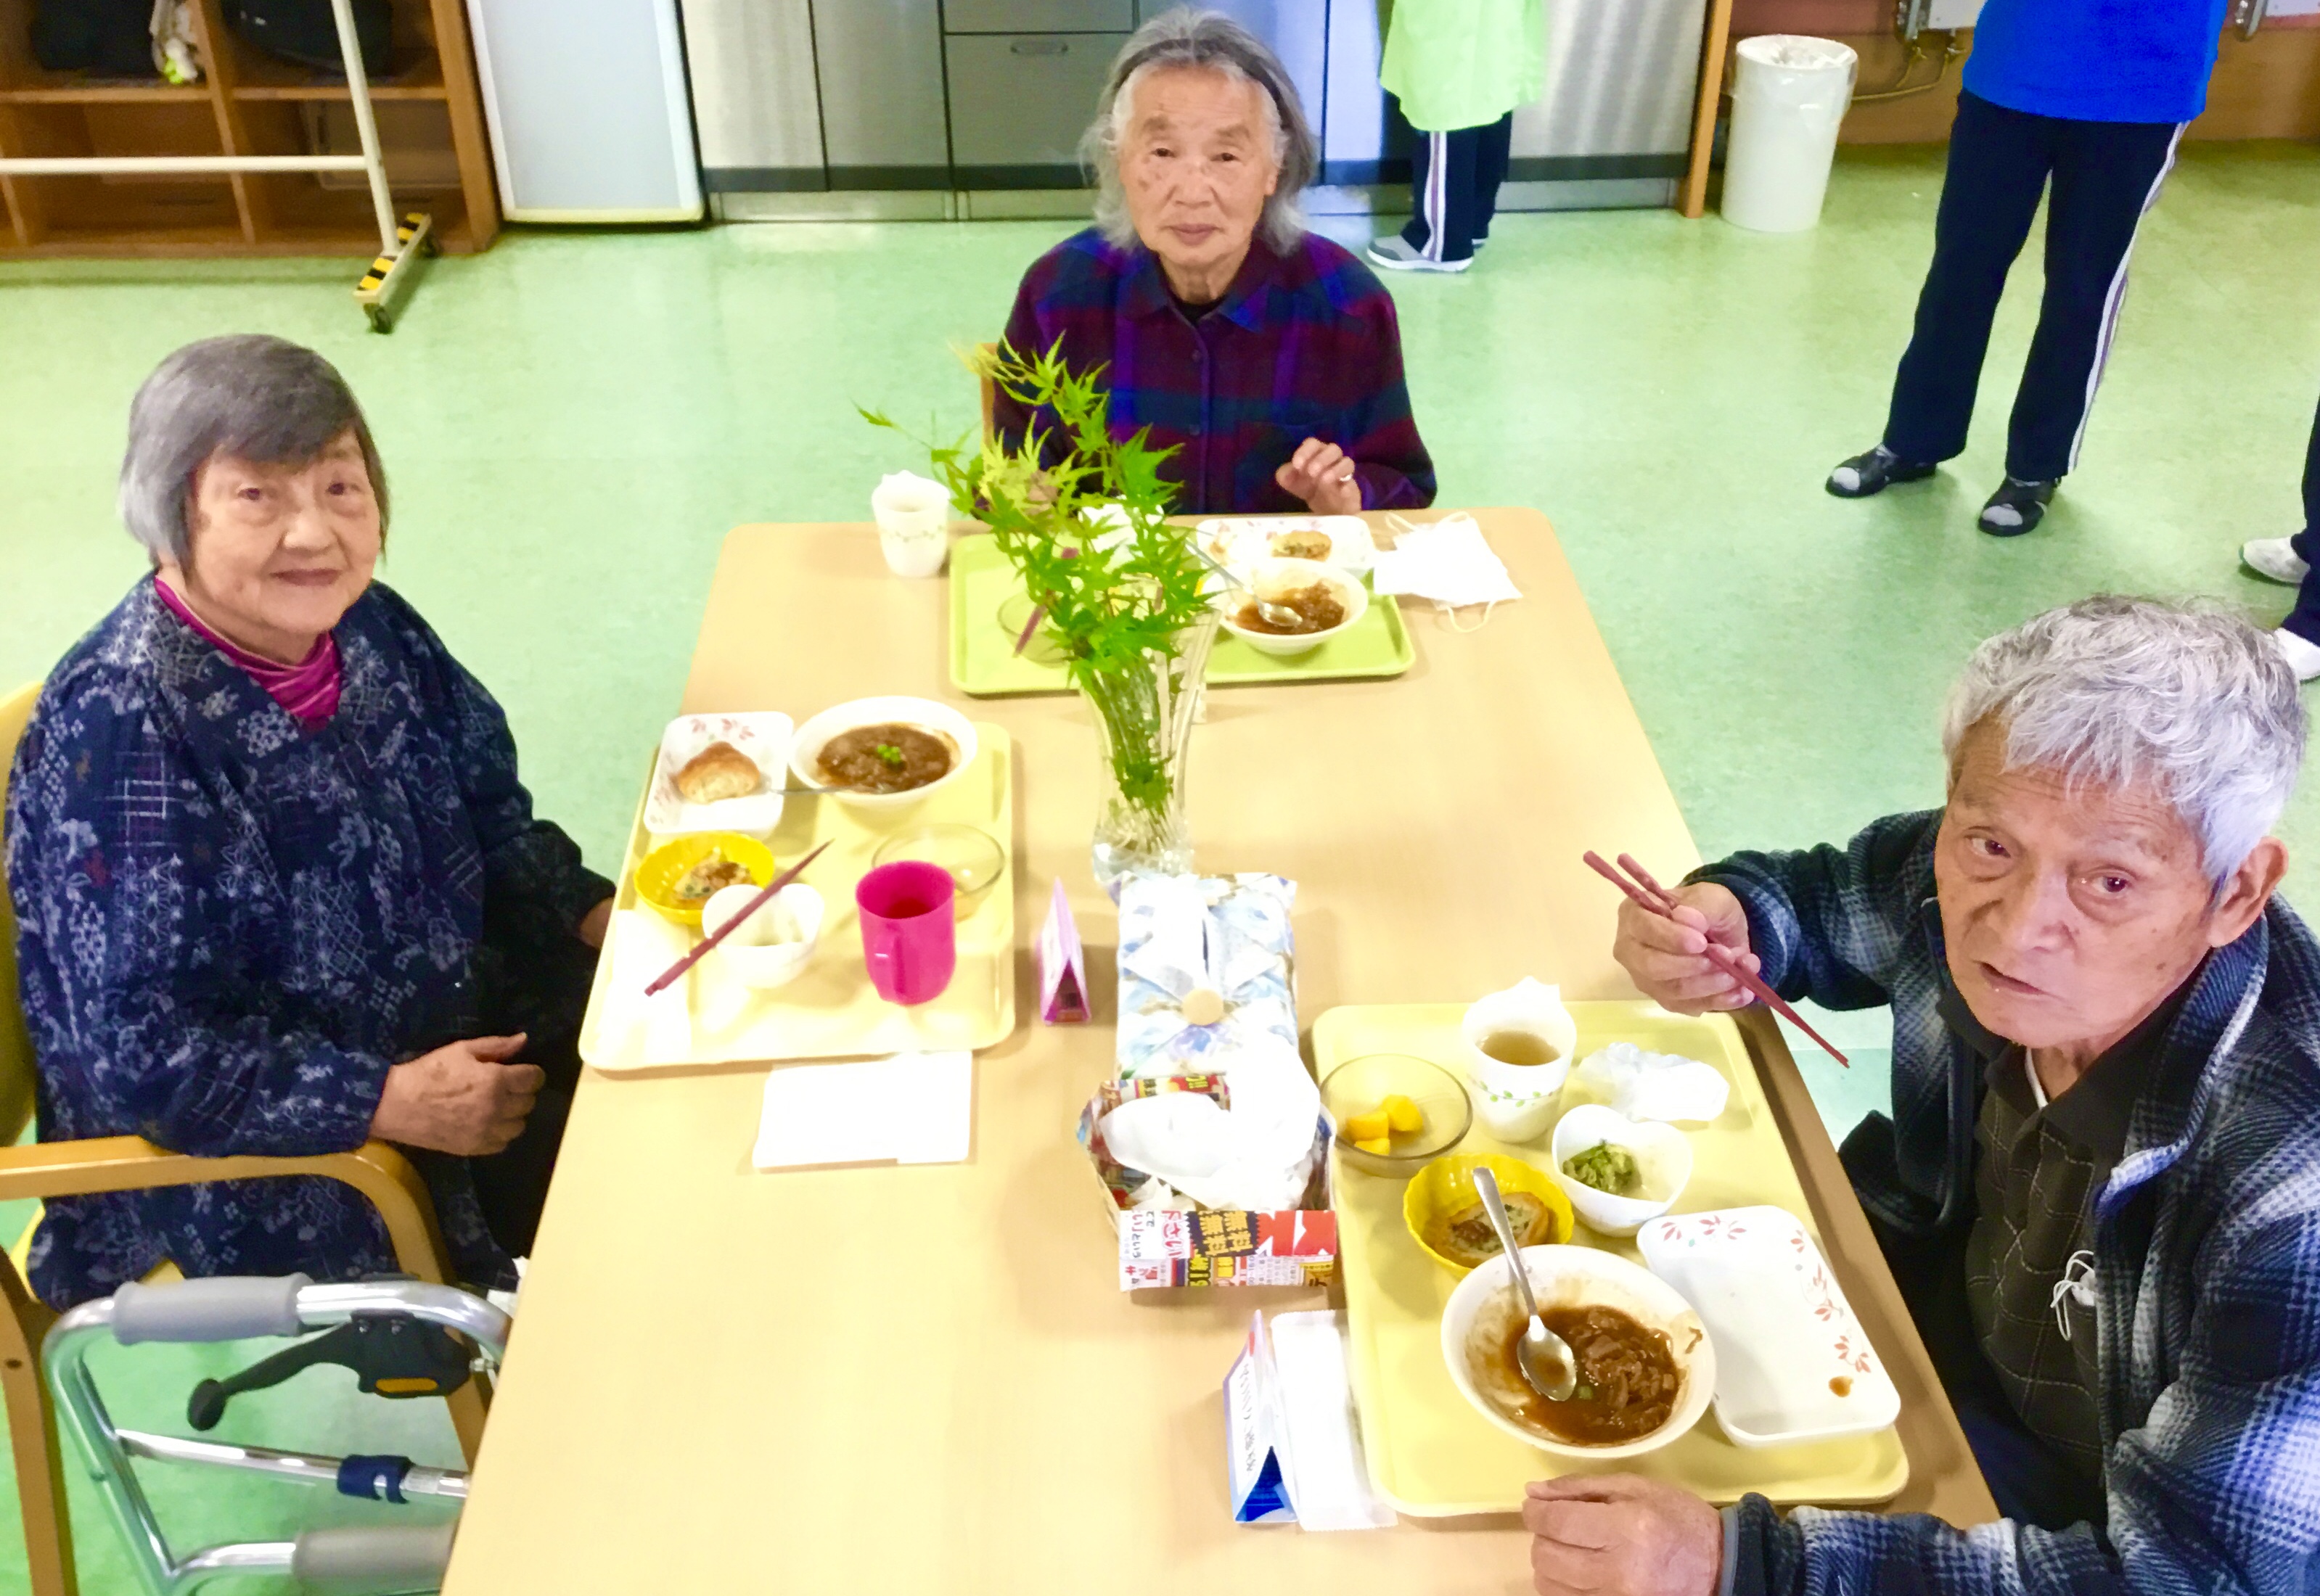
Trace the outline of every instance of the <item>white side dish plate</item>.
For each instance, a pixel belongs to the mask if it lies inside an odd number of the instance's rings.
[[[1648,1267],[1693,1304],[1717,1348],[1716,1416],[1730,1440],[1742,1447],[1767,1447],[1884,1429],[1899,1415],[1899,1396],[1812,1238],[1795,1216],[1775,1206],[1752,1206],[1660,1218],[1644,1225],[1636,1241]]]
[[[1299,516],[1220,518],[1201,520],[1195,528],[1200,548],[1213,559],[1239,573],[1273,555],[1272,540],[1294,532],[1317,532],[1328,537],[1332,545],[1323,562],[1358,578],[1375,564],[1376,548],[1370,527],[1359,516]]]
[[[790,716],[775,711],[678,717],[665,728],[643,816],[647,830],[662,838],[705,831],[730,831],[763,839],[780,823],[794,724]],[[705,804],[684,801],[675,787],[675,773],[711,744],[721,739],[755,762],[766,780],[757,794]]]

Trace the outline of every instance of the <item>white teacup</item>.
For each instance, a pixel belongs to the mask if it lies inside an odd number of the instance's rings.
[[[1478,1116],[1494,1137],[1508,1142],[1532,1141],[1545,1133],[1554,1115],[1576,1045],[1576,1023],[1559,999],[1559,988],[1527,978],[1513,987],[1481,999],[1468,1009],[1462,1023],[1470,1096]]]
[[[947,491],[939,483],[907,472],[885,475],[872,494],[872,509],[880,530],[882,550],[893,573],[906,577],[929,577],[939,573],[947,555],[949,502]]]

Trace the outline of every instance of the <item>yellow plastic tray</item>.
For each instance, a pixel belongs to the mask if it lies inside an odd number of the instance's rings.
[[[611,992],[616,960],[608,954],[599,963],[578,1044],[583,1059],[607,1073],[624,1073],[747,1060],[776,1061],[985,1048],[1006,1038],[1015,1027],[1011,739],[1003,726],[977,722],[977,760],[962,776],[917,805],[896,811],[865,811],[823,798],[791,797],[768,845],[783,869],[827,838],[832,844],[800,878],[820,891],[826,907],[820,941],[808,969],[789,985],[764,992],[748,989],[725,977],[712,955],[695,964],[681,983],[692,1018],[691,1046],[673,1052],[657,1048],[649,1027],[629,1023],[641,994]],[[946,993],[928,1004],[906,1008],[878,997],[865,969],[853,890],[882,842],[899,833],[935,823],[965,823],[987,831],[1009,852],[1007,870],[970,916],[957,923],[957,969]],[[639,810],[624,862],[615,912],[651,913],[637,899],[632,879],[636,865],[655,842]],[[691,943],[679,933],[671,959]]]
[[[1482,1420],[1454,1386],[1440,1349],[1439,1318],[1458,1277],[1422,1253],[1402,1222],[1404,1181],[1369,1175],[1339,1161],[1334,1172],[1354,1388],[1371,1483],[1400,1513],[1439,1516],[1519,1511],[1527,1482],[1591,1468],[1514,1440]],[[1751,1204],[1774,1204],[1811,1224],[1808,1207],[1737,1030],[1725,1017],[1682,1018],[1641,1002],[1572,1002],[1579,1036],[1577,1059],[1616,1040],[1702,1059],[1723,1070],[1734,1087],[1724,1114],[1691,1135],[1695,1174],[1672,1211],[1680,1213]],[[1773,1449],[1742,1449],[1725,1438],[1710,1413],[1688,1435],[1653,1454],[1603,1465],[1600,1472],[1631,1472],[1663,1478],[1721,1503],[1754,1491],[1781,1502],[1856,1504],[1888,1501],[1908,1483],[1908,1461],[1894,1429]],[[1429,1059],[1460,1075],[1462,1005],[1336,1007],[1316,1020],[1311,1035],[1319,1071],[1367,1053],[1400,1051]],[[1500,1143],[1478,1123],[1455,1151],[1502,1151],[1545,1168],[1549,1131],[1534,1143]],[[1642,1261],[1632,1241],[1605,1239],[1581,1223],[1572,1240]],[[1583,1088],[1566,1086],[1565,1105],[1587,1100]]]

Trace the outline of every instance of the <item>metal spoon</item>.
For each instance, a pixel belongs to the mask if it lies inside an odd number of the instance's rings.
[[[1291,633],[1307,629],[1306,618],[1294,609],[1263,599],[1251,589],[1244,588],[1260,618],[1268,624]]]
[[[1474,1186],[1500,1242],[1520,1300],[1528,1315],[1528,1329],[1517,1348],[1517,1360],[1526,1379],[1534,1389],[1551,1402],[1570,1400],[1577,1385],[1577,1363],[1567,1342],[1543,1325],[1493,1173],[1487,1168],[1477,1168],[1473,1173]]]
[[[1246,595],[1261,619],[1292,635],[1306,629],[1306,618],[1294,609],[1263,599],[1254,589],[1236,576],[1230,568],[1196,546],[1192,552],[1207,565],[1234,589]],[[1030,628],[1027,627],[1023,640],[1028,640]],[[1038,617],[1035,611],[1033,625]],[[1019,639],[1019,652],[1023,643]]]

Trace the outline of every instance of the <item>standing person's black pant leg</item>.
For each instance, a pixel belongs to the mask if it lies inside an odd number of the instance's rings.
[[[1400,237],[1426,260],[1451,262],[1471,259],[1475,238],[1487,233],[1488,221],[1495,204],[1496,182],[1491,185],[1488,208],[1480,199],[1482,158],[1487,140],[1495,135],[1498,124],[1445,132],[1420,132],[1413,151],[1412,197],[1414,212]],[[1497,169],[1502,176],[1505,164],[1501,157]],[[1511,115],[1502,121],[1510,132]]]
[[[2290,540],[2296,554],[2312,568],[2303,579],[2294,609],[2283,623],[2284,628],[2316,645],[2320,645],[2320,412],[2316,412],[2308,447],[2303,480],[2303,495],[2306,518],[2304,529]]]
[[[2062,122],[2055,123],[2044,265],[2045,284],[2038,322],[2011,417],[2007,469],[2009,475],[2025,482],[2054,481],[2073,469],[2125,299],[2131,252],[2142,219],[2155,202],[2173,161],[2180,124]]]
[[[2048,136],[2056,121],[2007,110],[1969,93],[1961,93],[1936,216],[1935,254],[1917,306],[1912,338],[1899,364],[1883,444],[1902,461],[1926,465],[1962,453],[1993,320],[2009,269],[2027,237],[2053,158]]]
[[[1475,167],[1475,200],[1476,220],[1473,239],[1478,244],[1487,239],[1495,215],[1498,193],[1507,176],[1509,164],[1513,114],[1511,111],[1495,123],[1474,131],[1478,136]]]
[[[1968,93],[1961,95],[1936,223],[1935,254],[1918,306],[1912,341],[1899,365],[1884,443],[1905,462],[1931,463],[1953,457],[1963,449],[1995,311],[2050,174],[2053,180],[2040,318],[2014,409],[2009,435],[2007,474],[2025,482],[2051,482],[2071,470],[2116,324],[2134,234],[2172,161],[2179,124],[2071,121],[2011,111]]]

